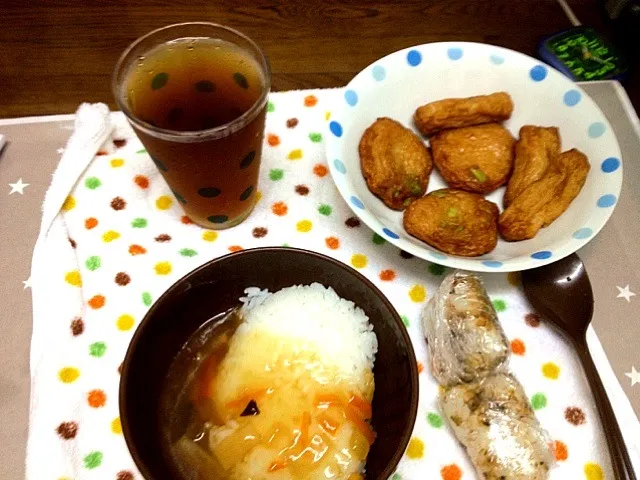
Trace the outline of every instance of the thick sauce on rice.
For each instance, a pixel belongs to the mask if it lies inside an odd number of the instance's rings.
[[[171,441],[171,452],[186,478],[201,479],[360,479],[369,449],[376,437],[369,423],[372,415],[371,403],[374,391],[373,358],[377,349],[377,340],[365,314],[352,303],[339,298],[333,290],[316,285],[286,288],[272,295],[250,288],[243,308],[212,329],[205,334],[195,333],[194,338],[208,337],[204,344],[195,348],[198,366],[186,382],[185,401],[177,401],[178,408],[191,410],[185,434]],[[171,419],[185,418],[184,412],[172,412]]]

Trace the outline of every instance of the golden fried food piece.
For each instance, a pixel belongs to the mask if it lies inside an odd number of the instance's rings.
[[[444,252],[450,254],[464,256],[478,256],[489,252],[496,247],[498,236],[497,228],[498,210],[497,205],[485,199],[480,195],[463,191],[450,189],[441,189],[432,192],[412,203],[404,213],[403,221],[406,231],[411,235]]]
[[[403,210],[415,199],[421,197],[426,192],[429,176],[433,167],[431,155],[426,147],[419,137],[399,123],[389,118],[379,118],[364,132],[359,145],[359,152],[363,174],[369,189],[389,207],[396,210]]]
[[[561,150],[561,142],[557,127],[541,127],[526,125],[520,129],[519,136],[515,149],[514,168],[508,183],[504,199],[505,208],[531,184],[539,180],[545,174],[551,159],[557,156]]]
[[[545,207],[544,212],[544,222],[542,226],[546,227],[559,217],[565,211],[580,192],[585,183],[590,167],[588,159],[583,153],[576,149],[572,149],[557,156],[554,161],[561,163],[566,175],[564,186],[559,197]]]
[[[483,125],[442,131],[431,137],[431,147],[434,162],[439,172],[450,187],[471,192],[486,194],[505,184],[512,169],[515,140],[505,128],[495,122]]]
[[[414,121],[421,133],[427,136],[444,129],[457,128],[502,121],[510,118],[514,107],[511,97],[505,92],[498,92],[488,95],[484,95],[465,98],[450,98],[429,103],[418,108],[414,114]]]
[[[529,186],[520,194],[500,216],[499,221],[499,229],[503,238],[508,241],[518,241],[533,238],[540,229],[549,225],[564,212],[583,187],[590,168],[589,162],[586,156],[576,149],[572,149],[553,158],[550,166],[542,178]]]

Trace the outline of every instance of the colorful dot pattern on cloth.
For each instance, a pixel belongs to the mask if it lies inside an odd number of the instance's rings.
[[[246,222],[229,230],[208,230],[189,222],[176,195],[169,190],[158,169],[132,133],[124,136],[128,143],[115,154],[107,147],[86,171],[69,197],[62,217],[77,248],[66,247],[77,260],[55,275],[68,294],[79,298],[79,304],[58,321],[65,357],[51,364],[51,376],[63,409],[48,421],[47,457],[59,459],[64,468],[47,470],[49,478],[67,477],[72,467],[97,478],[140,479],[122,438],[122,427],[118,415],[118,378],[128,343],[147,311],[175,280],[213,258],[249,248],[285,245],[324,253],[357,270],[377,286],[394,304],[413,343],[420,372],[420,407],[412,440],[393,478],[397,480],[476,478],[441,412],[422,334],[422,308],[449,269],[436,263],[445,256],[434,255],[431,264],[393,246],[394,225],[382,225],[377,234],[358,218],[336,191],[329,170],[343,176],[347,171],[340,158],[325,158],[323,153],[327,137],[347,134],[336,115],[327,117],[332,104],[322,93],[305,92],[271,97],[262,152],[260,178],[247,202],[256,202],[260,190],[264,196]],[[500,317],[512,346],[511,368],[525,386],[532,405],[550,431],[557,459],[563,457],[562,444],[569,458],[556,467],[563,478],[586,478],[585,465],[592,462],[608,475],[611,469],[601,451],[589,450],[598,416],[583,394],[575,395],[565,389],[565,379],[573,379],[577,372],[568,353],[547,347],[555,337],[548,325],[530,309],[506,274],[496,274],[489,285],[491,299],[505,302]],[[371,82],[388,81],[396,72],[372,68],[366,73]],[[557,380],[545,376],[542,367],[551,362],[557,367]],[[75,286],[65,280],[66,273],[77,271],[82,285]],[[443,57],[455,68],[468,58],[463,48],[460,60]],[[237,164],[255,162],[259,156],[246,153]],[[197,188],[216,188],[224,196],[225,184],[210,183]],[[99,178],[100,185],[92,190],[86,186],[88,178]],[[338,92],[338,100],[351,109],[343,90]],[[301,150],[301,158],[293,161],[287,157],[294,150]],[[279,144],[270,146],[267,134],[278,136]],[[199,191],[179,190],[188,200]],[[416,70],[429,67],[423,58]],[[615,174],[596,168],[601,176]],[[520,353],[518,339],[524,346],[524,355]],[[404,55],[404,68],[412,68]],[[113,159],[123,160],[114,168]],[[594,159],[595,166],[604,159]]]
[[[553,380],[557,380],[560,375],[560,369],[558,365],[552,362],[547,362],[542,367],[542,374],[547,378]]]
[[[424,455],[425,447],[424,443],[421,439],[414,437],[409,442],[406,452],[406,456],[411,459],[421,459]]]

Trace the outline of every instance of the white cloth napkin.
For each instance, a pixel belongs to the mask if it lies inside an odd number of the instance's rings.
[[[323,139],[336,90],[280,92],[270,96],[259,189],[260,199],[250,219],[235,228],[219,232],[205,230],[189,222],[175,198],[121,114],[110,114],[104,105],[84,105],[78,110],[75,127],[45,200],[41,230],[33,256],[32,274],[34,322],[31,356],[32,394],[27,461],[27,479],[140,479],[121,434],[118,407],[119,369],[132,334],[151,304],[177,279],[206,261],[238,249],[283,244],[322,252],[353,266],[379,286],[405,320],[420,364],[420,404],[413,439],[393,479],[459,480],[476,478],[470,463],[438,413],[436,384],[427,371],[427,354],[419,320],[421,309],[448,269],[416,258],[410,258],[359,223],[333,186],[326,164]],[[511,369],[522,382],[544,427],[556,443],[559,461],[550,478],[560,480],[613,478],[602,430],[583,374],[570,347],[533,314],[519,287],[517,275],[491,274],[483,275],[513,349]],[[589,343],[639,470],[640,426],[615,377],[594,331],[589,331]]]

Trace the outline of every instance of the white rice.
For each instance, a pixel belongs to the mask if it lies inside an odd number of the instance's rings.
[[[286,338],[300,345],[301,349],[316,351],[325,364],[334,366],[346,377],[357,378],[366,370],[372,371],[378,347],[377,339],[369,320],[364,311],[352,302],[339,297],[335,291],[318,283],[306,286],[300,285],[286,288],[274,293],[254,287],[245,289],[246,297],[241,298],[243,305],[241,312],[244,319],[234,336],[241,337],[251,332],[261,331],[277,337]]]

